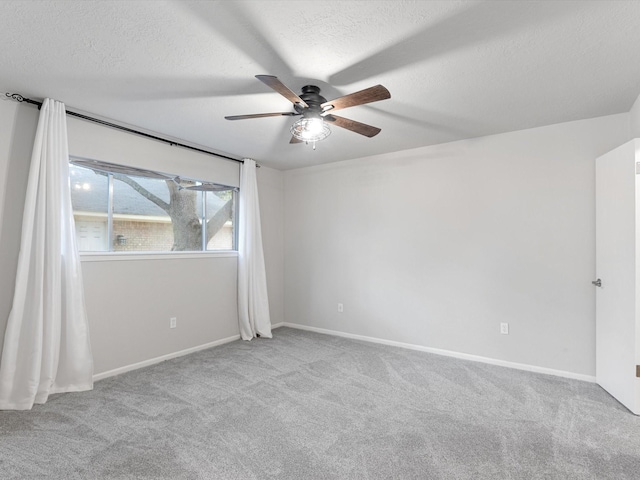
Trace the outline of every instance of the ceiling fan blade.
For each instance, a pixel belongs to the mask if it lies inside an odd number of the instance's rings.
[[[377,85],[360,91],[323,103],[320,107],[325,111],[331,111],[378,101],[390,98],[391,96],[389,91],[383,85]]]
[[[300,140],[294,136],[292,136],[290,142],[289,142],[290,144],[303,143],[302,140]]]
[[[261,118],[265,117],[284,116],[296,116],[301,114],[294,112],[281,112],[277,113],[271,113],[255,114],[241,115],[229,116],[225,116],[225,119],[230,120],[239,120],[244,119]]]
[[[308,106],[300,97],[282,83],[277,77],[268,75],[256,75],[255,77],[280,94],[286,98],[294,104],[299,104],[306,109]]]
[[[334,115],[328,115],[323,119],[326,121],[333,125],[334,125],[350,130],[354,132],[371,138],[379,133],[380,133],[381,129],[376,127],[371,126],[363,123],[352,120]]]

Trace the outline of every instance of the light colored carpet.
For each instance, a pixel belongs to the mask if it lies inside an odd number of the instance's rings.
[[[2,479],[470,479],[640,479],[640,420],[593,384],[464,361],[418,352],[285,328],[274,330],[274,338],[228,344],[98,382],[92,392],[58,395],[29,412],[0,412],[0,475]]]

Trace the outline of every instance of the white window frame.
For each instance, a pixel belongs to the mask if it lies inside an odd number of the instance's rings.
[[[238,233],[238,216],[239,188],[199,179],[194,179],[183,176],[151,170],[141,169],[124,165],[101,161],[70,155],[69,160],[70,164],[83,168],[102,171],[107,174],[108,187],[107,226],[107,243],[109,250],[101,251],[79,251],[82,261],[136,260],[217,257],[237,257]],[[232,223],[233,227],[232,238],[232,249],[206,250],[206,226],[202,230],[202,250],[182,251],[114,251],[113,216],[113,173],[120,173],[133,176],[144,176],[148,178],[169,179],[181,179],[197,182],[198,186],[211,187],[218,187],[222,189],[232,191],[233,201]],[[202,201],[203,216],[202,221],[206,224],[206,190],[203,190]]]

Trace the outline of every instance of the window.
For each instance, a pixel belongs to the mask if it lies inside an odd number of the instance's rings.
[[[181,178],[175,175],[138,169],[96,161],[72,158],[70,168],[70,186],[79,251],[132,251],[145,252],[235,250],[234,218],[235,214],[236,188],[198,180]]]

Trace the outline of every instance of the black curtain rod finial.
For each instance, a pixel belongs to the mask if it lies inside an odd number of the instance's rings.
[[[19,102],[23,102],[24,101],[24,97],[23,96],[19,94],[5,93],[5,96],[9,98]]]
[[[35,101],[16,93],[10,94],[12,93],[5,93],[6,96],[20,103],[27,103],[32,104],[37,106],[38,110],[41,110],[42,104],[42,102]]]

